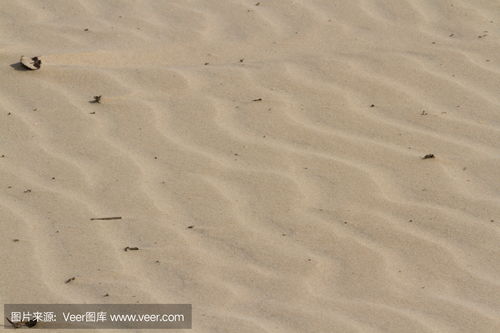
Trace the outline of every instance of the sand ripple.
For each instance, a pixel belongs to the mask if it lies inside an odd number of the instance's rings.
[[[446,2],[405,0],[309,1],[217,1],[42,1],[20,0],[0,3],[1,60],[0,79],[0,209],[3,240],[0,297],[4,303],[193,303],[195,332],[500,332],[499,158],[500,149],[498,8],[494,1]],[[9,66],[22,54],[44,56],[42,71],[19,71]],[[119,221],[89,221],[98,216],[123,216]],[[87,102],[95,95],[104,95],[101,105]],[[123,252],[124,246],[138,246],[141,251]],[[428,152],[438,156],[433,160],[421,160]],[[63,282],[70,276],[77,276],[70,285]]]

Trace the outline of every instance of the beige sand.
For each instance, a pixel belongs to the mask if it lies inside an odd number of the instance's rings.
[[[193,332],[500,332],[500,79],[499,6],[496,0],[349,0],[260,1],[234,0],[105,0],[6,0],[0,2],[0,164],[1,268],[0,299],[4,303],[193,303]],[[21,55],[43,56],[42,70],[21,72],[12,66]],[[122,216],[123,220],[89,221],[103,216]],[[88,103],[94,95],[103,95],[101,104]],[[123,252],[125,246],[138,246],[140,251]],[[435,159],[420,159],[431,152]]]

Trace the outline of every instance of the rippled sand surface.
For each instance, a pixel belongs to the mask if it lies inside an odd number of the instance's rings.
[[[0,3],[0,274],[1,303],[192,303],[194,332],[500,332],[500,44],[499,40],[500,8],[495,0],[335,0],[174,0],[170,1],[96,0],[5,0]],[[21,55],[43,57],[41,71],[22,71],[17,63]],[[89,220],[120,215],[122,220]],[[95,95],[102,95],[101,103],[88,103]],[[122,251],[126,247],[139,247],[139,251]]]

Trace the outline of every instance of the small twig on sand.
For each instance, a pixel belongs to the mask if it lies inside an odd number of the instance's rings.
[[[15,328],[19,328],[25,323],[19,322],[15,322],[15,323],[11,321],[8,317],[5,317],[8,322]]]
[[[103,95],[100,95],[92,97],[95,98],[91,101],[89,102],[91,103],[98,103],[100,104],[102,96]]]
[[[76,278],[77,277],[72,277],[68,279],[65,281],[65,284],[67,284],[75,280]]]
[[[123,218],[120,216],[116,216],[118,217],[104,217],[94,218],[90,218],[90,220],[120,220]]]
[[[37,319],[35,318],[28,321],[18,322],[13,322],[7,317],[5,317],[8,322],[14,327],[12,328],[20,328],[23,326],[29,327],[30,328],[36,326],[37,322]]]
[[[137,247],[130,247],[128,246],[124,248],[124,250],[125,252],[130,251],[136,251],[140,249]]]

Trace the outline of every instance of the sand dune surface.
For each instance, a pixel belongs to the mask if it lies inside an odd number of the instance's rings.
[[[361,0],[347,1],[333,0],[180,0],[164,1],[106,0],[20,0],[0,2],[0,209],[1,241],[0,300],[5,303],[192,303],[194,332],[500,332],[500,44],[499,40],[500,8],[496,0]],[[42,69],[27,72],[18,63],[20,56],[42,56]],[[90,218],[121,216],[121,220],[90,220]],[[123,251],[126,246],[138,247],[140,251]],[[102,96],[100,103],[90,103],[94,96]]]

